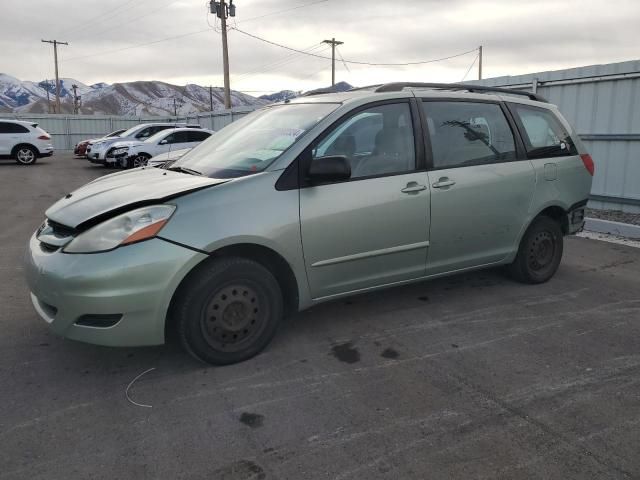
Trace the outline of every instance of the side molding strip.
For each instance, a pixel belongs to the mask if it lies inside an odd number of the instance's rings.
[[[379,256],[424,248],[429,246],[429,241],[422,242],[393,247],[360,253],[316,262],[311,265],[313,267],[318,267],[342,263],[366,258]]]

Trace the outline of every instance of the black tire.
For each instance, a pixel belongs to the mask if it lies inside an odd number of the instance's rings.
[[[127,168],[137,168],[148,165],[148,161],[151,157],[147,154],[143,153],[141,153],[127,160],[128,164]]]
[[[172,309],[173,319],[177,325],[178,335],[184,348],[197,359],[207,363],[218,365],[232,364],[246,360],[258,354],[269,344],[276,332],[283,316],[283,301],[280,286],[271,272],[260,264],[251,260],[237,257],[223,257],[203,265],[191,275],[181,287]]]
[[[20,145],[15,149],[14,154],[14,158],[18,164],[25,165],[31,165],[36,163],[38,156],[38,152],[35,148],[28,145]]]
[[[546,216],[538,216],[531,224],[526,231],[520,243],[517,255],[513,263],[508,266],[508,271],[514,279],[523,283],[534,284],[544,283],[553,277],[560,264],[563,252],[563,232],[558,222]]]

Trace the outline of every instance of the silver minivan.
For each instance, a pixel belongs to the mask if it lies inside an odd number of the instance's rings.
[[[169,330],[175,327],[185,348],[198,359],[215,364],[237,363],[258,353],[270,342],[284,316],[318,303],[353,294],[485,267],[504,265],[515,279],[529,283],[545,282],[554,275],[562,258],[563,236],[581,230],[594,170],[593,161],[558,109],[533,93],[464,85],[395,83],[338,93],[307,96],[266,107],[231,124],[166,168],[145,167],[102,177],[65,196],[46,211],[46,219],[30,240],[26,256],[26,271],[34,308],[54,331],[67,338],[110,346],[162,345]]]

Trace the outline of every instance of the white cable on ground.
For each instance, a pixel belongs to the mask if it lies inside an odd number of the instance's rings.
[[[133,404],[140,407],[151,408],[152,408],[152,405],[140,404],[131,399],[128,392],[131,387],[139,378],[148,373],[156,369],[153,367],[141,373],[132,380],[127,387],[125,391],[125,394],[128,401]]]

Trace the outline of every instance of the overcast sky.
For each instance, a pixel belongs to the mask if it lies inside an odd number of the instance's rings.
[[[338,49],[344,59],[376,63],[418,62],[457,54],[484,45],[484,78],[635,59],[640,58],[640,0],[492,0],[304,0],[235,0],[237,15],[230,23],[247,32],[298,49],[307,49],[319,55],[330,55],[329,46],[319,44],[324,39],[333,37],[345,43]],[[53,77],[53,46],[39,42],[42,38],[68,41],[70,46],[60,46],[60,75],[86,83],[158,80],[179,84],[222,85],[221,39],[214,16],[207,13],[207,1],[197,0],[3,0],[0,9],[0,71],[28,81]],[[330,60],[296,54],[246,36],[237,31],[229,31],[231,88],[256,94],[283,89],[305,90],[330,84]],[[460,82],[476,57],[476,51],[443,62],[403,67],[378,67],[336,64],[336,78],[358,86],[400,80]],[[466,77],[477,78],[477,62]]]

